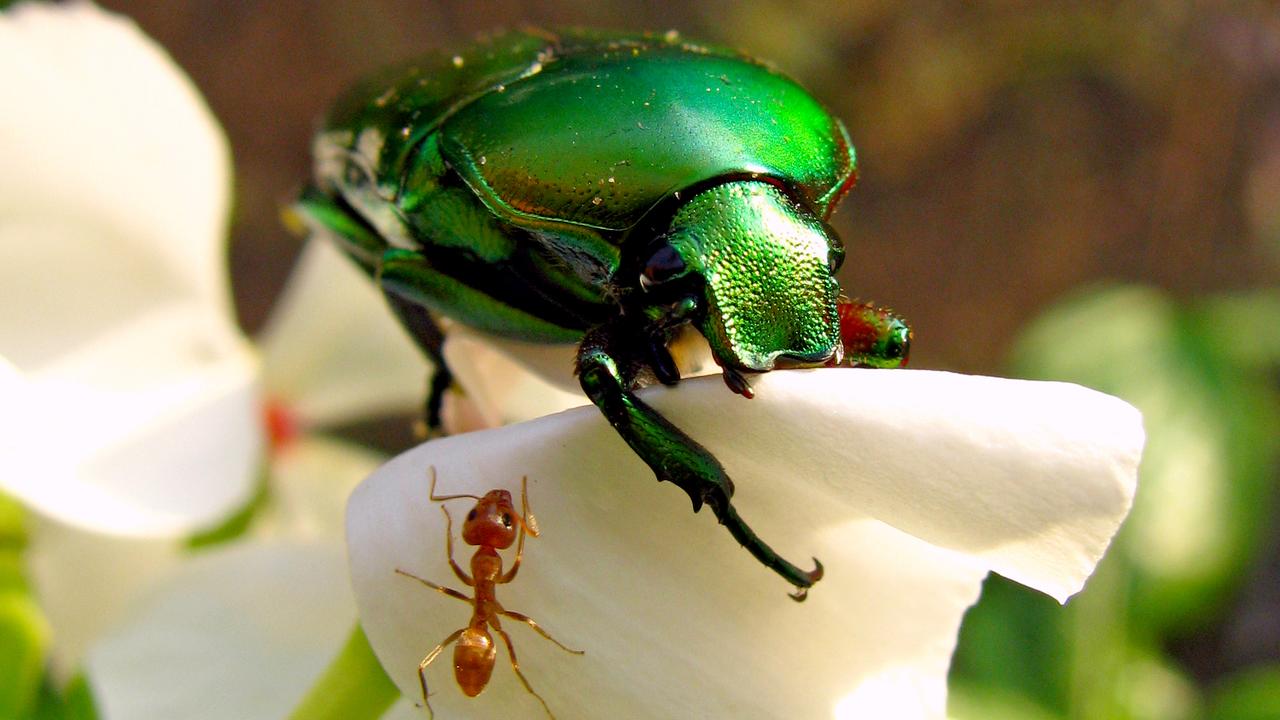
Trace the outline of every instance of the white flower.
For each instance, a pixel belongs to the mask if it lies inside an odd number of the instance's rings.
[[[561,719],[597,717],[607,707],[612,717],[795,717],[944,718],[945,678],[961,618],[990,569],[1063,600],[1081,588],[1131,504],[1143,438],[1139,413],[1122,401],[1074,385],[993,379],[934,372],[830,370],[772,372],[754,379],[755,399],[747,401],[726,391],[718,378],[687,379],[674,389],[647,389],[644,398],[719,457],[736,483],[735,505],[759,534],[792,561],[817,555],[827,572],[802,605],[783,597],[790,588],[754,561],[709,516],[691,516],[685,494],[659,484],[593,407],[581,408],[522,424],[429,442],[391,461],[358,488],[348,506],[348,538],[352,580],[363,625],[385,669],[408,698],[419,698],[417,667],[425,653],[469,620],[470,607],[398,575],[397,567],[442,584],[459,586],[445,562],[443,517],[428,496],[428,466],[437,469],[440,493],[481,493],[497,487],[517,491],[524,475],[543,536],[529,542],[521,574],[498,592],[506,608],[530,615],[560,640],[587,653],[571,656],[508,619],[524,674]],[[518,685],[501,651],[489,689],[478,699],[466,699],[453,684],[448,654],[429,668],[433,707],[442,716],[506,718],[537,715],[539,705]],[[471,548],[456,541],[456,559],[465,567]],[[456,518],[468,510],[460,500],[453,509]]]
[[[380,293],[362,272],[329,243],[312,240],[304,250],[261,335],[264,382],[272,402],[286,411],[298,430],[313,429],[394,412],[411,412],[421,407],[429,367],[395,321]]]
[[[165,573],[133,600],[130,615],[97,633],[84,663],[101,713],[112,720],[172,717],[230,720],[283,717],[294,707],[344,641],[356,619],[342,554],[342,516],[349,491],[384,459],[377,454],[316,433],[327,425],[380,412],[418,407],[425,367],[370,285],[353,265],[329,246],[313,244],[306,249],[270,319],[262,344],[264,381],[277,422],[281,424],[269,455],[269,506],[257,514],[249,534],[237,542],[208,551]]]
[[[0,488],[39,512],[25,560],[55,641],[49,662],[62,681],[77,672],[87,652],[90,681],[105,717],[129,717],[141,698],[186,701],[223,717],[238,717],[243,705],[220,703],[236,683],[270,708],[289,707],[312,679],[298,671],[322,666],[355,620],[340,562],[342,504],[351,486],[378,464],[377,456],[303,431],[418,402],[424,367],[375,292],[349,262],[322,248],[308,251],[264,342],[262,384],[257,354],[236,328],[230,307],[224,259],[231,176],[226,139],[190,82],[159,47],[127,20],[86,3],[17,5],[0,14],[0,96],[6,108],[0,126],[0,291],[10,311],[0,318]],[[291,419],[299,434],[269,453],[270,512],[261,513],[247,546],[207,551],[193,563],[185,538],[220,521],[249,502],[262,475],[263,384],[278,415]],[[225,649],[264,648],[247,602],[310,640],[258,654],[214,659],[212,644],[189,646],[205,664],[240,674],[191,671],[186,685],[156,690],[181,633],[204,630]],[[324,578],[312,612],[290,611],[278,601],[297,579],[280,568],[311,557],[302,577]],[[212,695],[200,694],[215,679],[227,682]],[[291,652],[310,659],[284,664],[276,661]]]
[[[0,106],[0,153],[5,159],[0,174],[0,302],[6,309],[0,325],[0,488],[56,520],[96,531],[135,536],[175,536],[212,523],[250,498],[260,446],[255,358],[232,320],[223,259],[229,188],[228,149],[221,131],[187,79],[130,23],[83,3],[62,7],[29,4],[11,8],[0,17]]]

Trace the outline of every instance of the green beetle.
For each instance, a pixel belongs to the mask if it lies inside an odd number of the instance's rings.
[[[906,359],[911,330],[888,312],[842,300],[834,275],[845,253],[825,220],[856,178],[854,155],[843,125],[797,84],[763,64],[728,50],[685,42],[676,35],[617,35],[578,31],[554,34],[527,31],[496,36],[457,55],[432,57],[388,70],[361,83],[335,105],[315,143],[315,180],[297,206],[312,231],[330,236],[379,284],[399,319],[436,366],[426,410],[428,425],[438,427],[440,399],[451,381],[436,315],[494,335],[539,343],[578,342],[577,373],[583,390],[660,480],[673,482],[689,494],[696,512],[706,502],[740,544],[798,588],[797,600],[823,575],[820,562],[808,572],[783,559],[750,530],[731,505],[733,484],[716,458],[633,394],[646,381],[675,385],[680,377],[667,345],[685,326],[704,335],[730,389],[751,397],[743,372],[838,364],[899,365]]]

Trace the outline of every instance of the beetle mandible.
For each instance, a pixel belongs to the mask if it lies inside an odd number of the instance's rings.
[[[825,221],[856,179],[855,157],[844,126],[796,83],[758,61],[728,50],[687,42],[677,36],[524,31],[495,36],[456,55],[425,58],[385,71],[359,84],[336,104],[315,142],[315,181],[296,206],[313,232],[329,236],[379,285],[399,319],[435,366],[426,408],[428,426],[438,427],[441,397],[453,379],[443,359],[439,315],[499,337],[542,343],[578,343],[576,370],[582,389],[659,479],[672,482],[688,493],[696,512],[705,502],[728,531],[760,561],[797,587],[797,600],[822,576],[822,565],[805,571],[778,555],[741,520],[731,502],[733,482],[709,452],[637,397],[635,389],[651,381],[675,385],[681,377],[667,345],[686,327],[702,333],[731,390],[751,397],[745,373],[842,363],[841,309],[860,309],[842,298],[834,274],[844,259],[843,245]],[[911,331],[893,316],[873,308],[861,312],[881,336],[856,342],[866,355],[842,360],[886,367],[905,361]]]

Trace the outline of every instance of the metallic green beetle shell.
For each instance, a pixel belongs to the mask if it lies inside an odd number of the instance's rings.
[[[582,389],[656,475],[687,492],[695,510],[707,503],[739,544],[800,589],[795,598],[823,576],[821,564],[807,572],[783,559],[750,530],[731,505],[732,483],[716,458],[632,393],[648,379],[675,385],[680,373],[668,346],[686,325],[703,334],[732,391],[751,396],[743,373],[841,361],[840,289],[833,275],[844,252],[825,220],[855,178],[855,160],[844,127],[794,82],[756,61],[727,50],[682,42],[676,35],[610,35],[580,31],[554,35],[529,32],[499,36],[455,56],[438,56],[395,67],[364,82],[339,102],[315,142],[316,182],[301,194],[297,215],[318,233],[333,239],[377,283],[401,321],[436,366],[426,410],[427,424],[438,427],[440,401],[451,380],[437,316],[495,336],[531,342],[579,342],[575,371]]]
[[[855,160],[843,126],[797,84],[760,63],[725,50],[681,43],[673,36],[596,36],[585,32],[552,37],[517,32],[459,55],[403,66],[362,85],[342,102],[329,120],[329,137],[347,148],[372,179],[380,179],[384,198],[398,193],[417,146],[435,132],[440,153],[490,211],[513,225],[542,230],[549,224],[569,224],[617,235],[637,224],[652,207],[681,190],[720,178],[758,176],[775,179],[823,219],[853,181]],[[325,173],[338,184],[351,181],[337,166]]]

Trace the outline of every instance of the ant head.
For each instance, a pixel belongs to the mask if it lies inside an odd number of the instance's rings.
[[[522,516],[515,511],[511,494],[505,490],[492,490],[479,500],[467,515],[462,528],[462,538],[467,544],[475,546],[485,546],[501,549],[509,548],[516,538],[518,530],[525,525]]]

